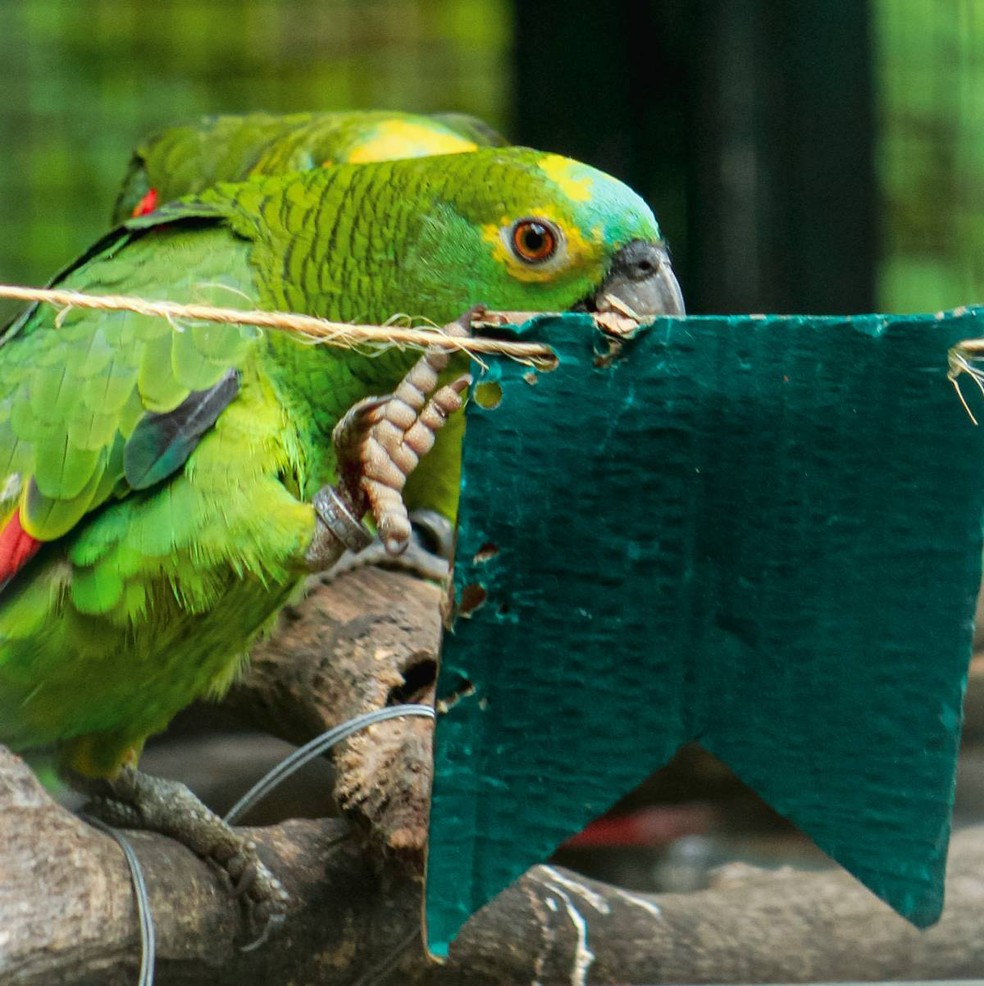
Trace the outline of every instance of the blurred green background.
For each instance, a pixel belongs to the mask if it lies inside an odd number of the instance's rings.
[[[0,281],[37,285],[103,230],[131,147],[146,132],[169,122],[211,112],[379,107],[473,112],[518,141],[579,156],[628,180],[651,201],[670,240],[691,311],[929,311],[984,299],[984,0],[614,0],[538,0],[26,0],[0,0]]]

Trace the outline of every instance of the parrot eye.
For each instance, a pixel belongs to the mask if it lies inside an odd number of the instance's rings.
[[[510,241],[514,253],[523,262],[529,264],[540,264],[550,259],[556,252],[561,239],[560,231],[553,224],[541,219],[525,218],[514,223],[511,229]]]

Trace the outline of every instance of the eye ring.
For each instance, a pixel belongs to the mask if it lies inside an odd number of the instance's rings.
[[[557,253],[562,238],[560,230],[551,222],[537,217],[528,217],[517,220],[509,231],[508,241],[514,255],[522,262],[529,265],[538,265],[547,262]]]

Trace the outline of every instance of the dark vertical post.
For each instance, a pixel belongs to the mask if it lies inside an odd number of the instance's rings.
[[[799,0],[794,4],[760,0],[577,0],[516,2],[516,136],[520,141],[581,157],[627,180],[651,201],[672,244],[691,311],[865,311],[873,306],[877,246],[871,33],[867,0]]]
[[[688,34],[686,0],[655,4],[642,0],[615,0],[603,3],[588,0],[515,2],[516,77],[513,136],[518,142],[557,151],[586,161],[628,182],[651,203],[672,246],[678,271],[685,272],[688,265],[687,234],[687,186],[688,140],[692,70],[682,38]]]

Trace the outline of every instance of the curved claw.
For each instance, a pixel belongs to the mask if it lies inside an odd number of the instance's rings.
[[[239,951],[246,953],[251,952],[259,948],[267,942],[273,933],[280,929],[286,922],[286,914],[279,912],[275,912],[265,919],[262,930],[257,938],[245,945],[239,947]]]
[[[368,434],[380,417],[379,411],[392,400],[392,395],[387,396],[370,396],[359,401],[348,410],[335,426],[332,433],[332,442],[335,448],[340,471],[344,474],[357,473],[361,464],[361,451]]]

